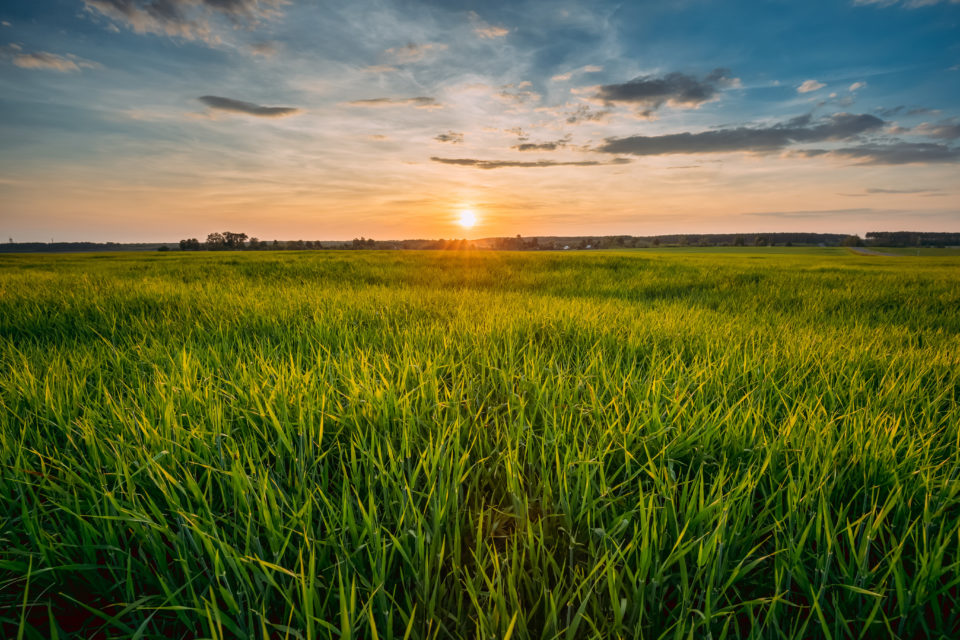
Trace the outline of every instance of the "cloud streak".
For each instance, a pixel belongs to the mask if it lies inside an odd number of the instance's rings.
[[[515,161],[487,160],[464,158],[451,158],[431,157],[432,161],[444,164],[469,167],[488,170],[504,168],[541,168],[567,166],[603,166],[628,164],[630,159],[622,158],[616,158],[608,162],[594,161],[551,161],[547,160],[531,161]]]
[[[90,69],[99,68],[99,64],[82,59],[75,56],[63,56],[43,51],[30,53],[19,53],[13,56],[12,61],[15,66],[26,69],[51,70],[61,72],[72,72],[79,71],[84,68]]]
[[[800,155],[809,157],[826,155],[855,160],[858,164],[879,165],[925,164],[960,163],[960,148],[952,147],[943,144],[929,143],[916,143],[901,141],[894,142],[865,144],[858,146],[827,150],[809,150],[799,151]]]
[[[206,95],[197,99],[211,109],[215,110],[246,114],[258,117],[274,118],[295,115],[301,112],[300,108],[290,107],[272,107],[262,106],[257,104],[225,97]]]
[[[606,153],[645,156],[680,154],[739,152],[769,153],[782,150],[793,144],[841,140],[850,139],[860,134],[881,129],[885,122],[873,115],[840,113],[815,122],[807,115],[768,127],[741,127],[713,130],[695,133],[688,132],[655,136],[633,136],[622,138],[608,138],[605,143],[595,150]]]
[[[356,100],[346,103],[350,106],[361,107],[374,107],[372,108],[385,107],[410,106],[423,109],[435,109],[444,107],[434,97],[419,96],[418,97],[404,98],[399,99],[384,97]]]

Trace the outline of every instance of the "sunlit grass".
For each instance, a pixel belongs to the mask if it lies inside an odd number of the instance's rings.
[[[380,253],[376,252],[0,257],[0,628],[4,637],[501,638],[793,638],[952,637],[960,633],[960,261],[859,257],[845,252],[744,253]]]

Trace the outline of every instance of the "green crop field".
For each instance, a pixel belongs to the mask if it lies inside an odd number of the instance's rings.
[[[835,638],[954,638],[960,636],[960,257],[862,257],[840,249],[740,251],[529,252],[308,252],[0,256],[0,636],[8,638]]]

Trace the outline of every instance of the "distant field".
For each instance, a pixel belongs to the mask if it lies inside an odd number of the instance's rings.
[[[844,249],[766,249],[593,252],[306,252],[0,256],[0,637],[209,638],[953,638],[960,630],[960,257],[918,260],[853,255]]]
[[[886,253],[897,254],[907,256],[934,257],[953,257],[960,256],[960,249],[956,248],[925,248],[891,248],[877,249]]]

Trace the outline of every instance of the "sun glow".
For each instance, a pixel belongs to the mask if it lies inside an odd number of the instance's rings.
[[[476,215],[472,210],[466,209],[461,212],[459,217],[458,222],[461,226],[467,229],[474,227],[477,221]]]

